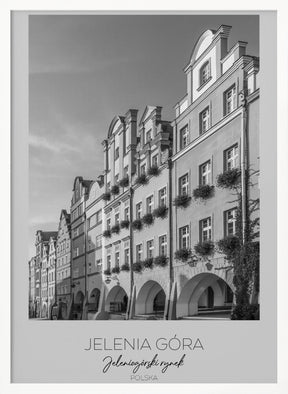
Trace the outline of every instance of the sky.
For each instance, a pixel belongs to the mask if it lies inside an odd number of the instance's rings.
[[[109,126],[115,115],[124,115],[130,109],[138,109],[139,120],[147,104],[163,106],[162,115],[163,120],[173,120],[175,113],[173,107],[186,93],[186,80],[183,69],[188,62],[197,39],[207,29],[216,29],[222,24],[232,25],[228,45],[230,49],[237,40],[248,41],[247,53],[259,57],[259,30],[258,17],[245,15],[189,15],[34,15],[29,17],[29,200],[30,207],[29,224],[29,257],[35,256],[35,234],[37,230],[57,231],[61,209],[66,209],[69,213],[74,179],[77,175],[94,181],[103,170],[103,152],[101,142],[106,138]]]

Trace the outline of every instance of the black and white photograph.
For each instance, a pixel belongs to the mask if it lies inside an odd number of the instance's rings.
[[[260,96],[259,15],[128,15],[29,15],[29,259],[26,272],[29,277],[28,314],[30,320],[152,320],[207,321],[260,320],[260,178],[259,119]]]

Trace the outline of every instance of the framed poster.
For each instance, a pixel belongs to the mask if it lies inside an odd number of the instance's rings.
[[[35,383],[267,383],[276,381],[276,58],[276,16],[274,12],[181,12],[177,13],[13,12],[12,16],[13,52],[12,87],[13,208],[12,269],[12,382]],[[261,363],[263,347],[267,355],[265,363]]]

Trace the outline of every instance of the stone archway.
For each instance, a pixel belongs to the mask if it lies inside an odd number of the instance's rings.
[[[73,309],[73,320],[81,320],[82,318],[83,309],[84,295],[82,291],[80,290],[79,290],[76,295],[74,302]]]
[[[213,273],[201,273],[190,279],[183,288],[177,301],[176,313],[178,318],[186,316],[192,316],[207,312],[207,313],[211,313],[211,319],[215,311],[228,311],[231,309],[233,292],[229,284],[223,279]]]
[[[157,281],[149,280],[143,285],[139,291],[138,295],[136,299],[135,310],[135,314],[137,315],[156,314],[163,315],[165,307],[166,295],[162,287]]]
[[[109,292],[106,298],[105,306],[105,310],[108,312],[115,313],[126,313],[128,301],[128,297],[126,292],[121,286],[117,285],[116,284]]]
[[[98,288],[94,288],[91,292],[88,299],[88,312],[95,313],[98,311],[100,296],[100,291]]]

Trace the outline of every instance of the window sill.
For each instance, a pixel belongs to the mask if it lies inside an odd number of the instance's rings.
[[[202,88],[206,85],[212,80],[212,76],[210,76],[205,82],[200,85],[197,89],[198,93],[201,89],[202,91]]]

